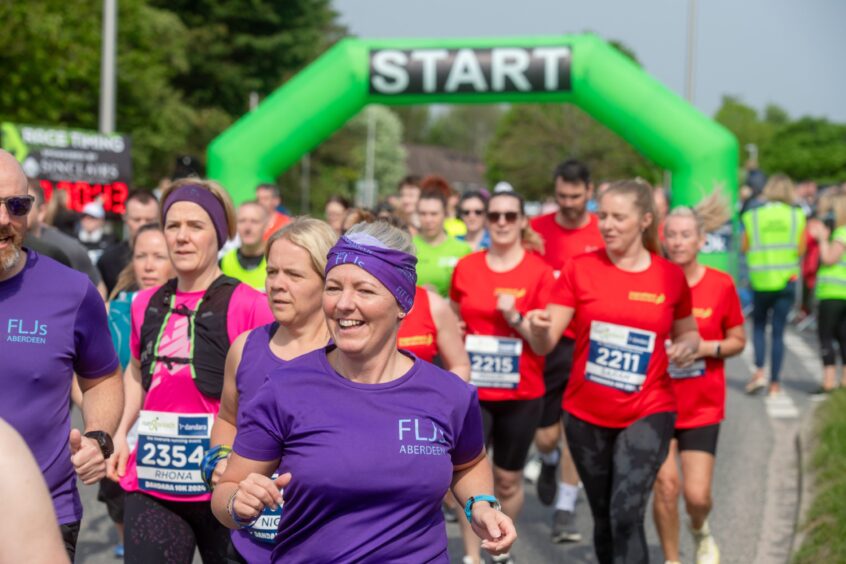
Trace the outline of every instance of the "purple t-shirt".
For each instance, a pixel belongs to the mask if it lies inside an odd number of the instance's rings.
[[[255,460],[281,460],[280,472],[292,472],[292,481],[285,489],[285,502],[273,555],[273,562],[448,562],[446,531],[439,506],[452,481],[454,467],[475,461],[484,451],[481,417],[476,391],[453,374],[415,358],[412,368],[399,379],[383,384],[353,383],[336,372],[325,357],[331,346],[299,357],[272,372],[254,400],[245,408],[233,449],[241,456]]]
[[[266,380],[268,373],[279,367],[284,366],[287,362],[274,354],[271,350],[269,344],[279,326],[277,321],[252,330],[247,337],[236,374],[239,407],[237,419],[239,429],[245,407],[250,403]],[[270,561],[274,544],[271,531],[262,526],[252,530],[244,529],[232,531],[232,543],[240,555],[250,564],[266,563]],[[277,513],[265,512],[267,522],[272,523]],[[264,518],[260,525],[264,525]]]
[[[0,283],[0,388],[0,415],[20,433],[35,456],[52,496],[59,524],[72,523],[81,519],[82,509],[75,483],[75,474],[70,459],[69,442],[70,422],[70,392],[73,372],[84,378],[97,378],[113,373],[119,365],[110,334],[104,302],[93,285],[85,275],[27,249],[26,266],[17,275]]]

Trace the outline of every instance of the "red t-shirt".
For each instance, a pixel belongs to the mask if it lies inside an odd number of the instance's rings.
[[[533,218],[531,222],[532,229],[541,235],[544,241],[544,252],[543,257],[555,272],[557,278],[569,259],[578,255],[604,248],[605,244],[600,232],[597,216],[591,213],[588,214],[589,222],[585,225],[576,229],[565,228],[556,221],[556,212]],[[563,336],[572,339],[576,338],[572,324],[564,332]]]
[[[556,222],[556,212],[534,217],[531,221],[531,228],[542,236],[544,243],[544,259],[558,275],[569,259],[577,255],[603,248],[605,245],[600,232],[598,220],[594,214],[588,214],[589,220],[585,226],[575,229],[567,229]]]
[[[495,272],[486,264],[487,251],[480,251],[466,256],[457,263],[453,275],[450,297],[459,307],[459,314],[466,324],[467,339],[465,343],[471,362],[471,382],[478,386],[479,399],[483,401],[526,400],[542,397],[545,391],[543,377],[544,357],[535,354],[525,340],[509,326],[501,313],[497,309],[497,295],[503,293],[515,295],[515,308],[524,315],[530,310],[546,308],[554,281],[552,269],[538,256],[528,252],[516,267],[506,272]],[[491,339],[487,337],[500,337],[505,339]],[[520,355],[515,353],[521,347]]]
[[[398,333],[398,348],[411,352],[421,359],[429,362],[433,361],[438,352],[437,337],[437,328],[431,313],[430,301],[427,290],[417,286],[413,306],[401,323]]]
[[[674,321],[691,315],[691,294],[683,272],[678,266],[656,255],[651,255],[651,265],[644,271],[635,273],[621,270],[612,263],[603,249],[575,257],[568,262],[556,283],[551,302],[575,309],[573,323],[576,336],[573,368],[563,401],[564,410],[594,425],[616,428],[626,427],[641,418],[656,413],[676,410],[676,403],[667,367],[665,340],[670,339]]]
[[[716,424],[723,420],[726,388],[725,383],[724,360],[708,357],[703,361],[698,361],[690,369],[679,371],[671,368],[670,373],[678,405],[676,428],[685,429]],[[742,325],[744,320],[738,295],[731,277],[725,273],[706,267],[706,272],[703,278],[691,288],[694,319],[695,317],[700,335],[703,340],[722,340],[730,328]]]
[[[291,219],[290,217],[280,212],[274,212],[273,216],[263,236],[263,240],[267,241],[271,235],[289,223],[290,223]]]

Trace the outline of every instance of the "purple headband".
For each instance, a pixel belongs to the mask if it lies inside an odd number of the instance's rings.
[[[178,187],[169,194],[162,209],[162,223],[165,224],[168,211],[173,204],[180,201],[191,202],[200,206],[210,217],[217,235],[219,251],[228,239],[228,227],[224,206],[212,192],[200,186],[191,184]]]
[[[355,264],[375,277],[393,294],[403,311],[407,313],[413,305],[417,278],[416,270],[417,258],[410,254],[386,247],[377,239],[365,233],[354,233],[354,234],[342,236],[330,250],[327,256],[326,275],[332,268],[345,264]]]

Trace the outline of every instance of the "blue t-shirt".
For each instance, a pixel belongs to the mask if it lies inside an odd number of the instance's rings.
[[[113,373],[119,365],[109,332],[105,304],[87,276],[28,249],[25,268],[14,277],[0,282],[0,386],[0,415],[20,433],[35,456],[52,496],[57,517],[61,525],[81,520],[82,509],[75,483],[75,475],[70,459],[69,442],[70,422],[70,389],[74,372],[83,378],[98,378]]]
[[[243,409],[234,451],[252,460],[281,460],[280,472],[291,472],[292,480],[284,492],[284,504],[273,562],[448,562],[446,531],[439,505],[451,484],[455,467],[475,461],[484,451],[481,415],[475,388],[432,364],[415,359],[412,368],[400,378],[383,384],[361,384],[346,379],[333,369],[325,356],[332,346],[299,357],[272,372],[252,402]]]
[[[131,315],[131,305],[134,298],[138,292],[120,292],[114,299],[109,302],[108,319],[113,344],[118,355],[121,368],[125,369],[130,359]]]

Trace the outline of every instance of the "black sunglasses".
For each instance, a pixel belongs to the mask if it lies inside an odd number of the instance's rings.
[[[465,216],[474,215],[481,216],[485,214],[484,209],[464,209],[460,210],[460,215]]]
[[[32,195],[27,195],[25,196],[15,196],[4,198],[0,198],[0,204],[5,204],[10,215],[19,217],[28,214],[31,209],[35,199]]]
[[[518,219],[520,214],[517,212],[510,211],[508,212],[488,212],[487,217],[488,221],[492,223],[499,223],[500,218],[504,218],[507,223],[515,223]]]

